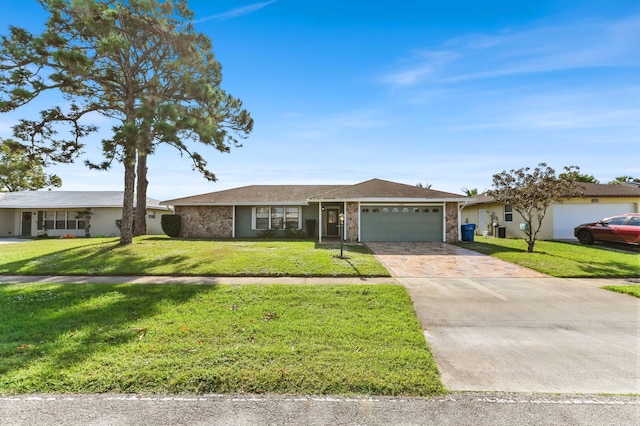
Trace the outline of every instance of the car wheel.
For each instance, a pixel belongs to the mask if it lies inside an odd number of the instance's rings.
[[[580,243],[590,245],[594,243],[594,241],[593,237],[591,233],[585,230],[583,230],[578,233],[577,237],[580,242]]]

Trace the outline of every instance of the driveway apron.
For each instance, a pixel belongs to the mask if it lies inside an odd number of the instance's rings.
[[[433,355],[438,365],[443,383],[451,391],[493,391],[516,392],[640,394],[640,299],[604,290],[588,279],[558,279],[452,245],[441,243],[366,243],[380,260],[407,289]]]

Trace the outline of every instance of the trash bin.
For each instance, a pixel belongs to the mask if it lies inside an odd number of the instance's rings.
[[[474,242],[474,233],[476,228],[476,224],[463,224],[462,226],[461,224],[462,237],[462,241],[473,242]]]
[[[499,227],[497,228],[498,234],[498,238],[506,238],[506,227]]]

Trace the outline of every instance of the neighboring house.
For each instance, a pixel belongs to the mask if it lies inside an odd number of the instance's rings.
[[[372,241],[426,241],[453,242],[459,240],[459,206],[470,199],[464,196],[377,179],[373,179],[353,185],[254,185],[205,194],[165,201],[160,204],[173,205],[182,222],[181,236],[187,238],[245,238],[256,237],[266,230],[274,229],[284,232],[287,228],[301,230],[320,241],[324,238],[339,238],[339,226],[340,214],[344,219],[344,239],[349,242]]]
[[[548,209],[541,228],[538,238],[542,240],[565,239],[574,239],[573,230],[577,225],[624,213],[640,212],[640,190],[638,186],[622,184],[604,184],[580,183],[584,191],[582,197],[576,197],[552,204]],[[481,235],[485,232],[489,235],[510,238],[522,238],[525,234],[519,227],[524,222],[523,218],[508,205],[497,202],[485,194],[477,195],[475,201],[466,205],[461,212],[462,223],[476,223],[476,234]]]
[[[105,236],[116,236],[121,235],[115,221],[122,218],[123,192],[119,191],[22,191],[16,192],[0,193],[0,237],[28,236],[33,237],[46,234],[54,237],[68,234],[79,237],[100,235]],[[157,200],[147,199],[147,234],[163,234],[160,223],[162,214],[170,213],[168,206],[161,206]]]

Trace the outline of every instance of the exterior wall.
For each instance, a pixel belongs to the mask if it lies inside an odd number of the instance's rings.
[[[175,206],[175,214],[180,215],[182,224],[181,237],[188,238],[232,238],[233,206]]]
[[[359,202],[346,202],[346,210],[345,241],[354,243],[358,241],[359,219]]]
[[[251,229],[252,217],[252,206],[235,206],[235,234],[236,238],[252,238],[256,237],[259,232]]]
[[[116,220],[122,219],[122,208],[91,208],[90,229],[90,233],[92,237],[101,236],[109,237],[112,236],[120,236],[120,231],[116,225]],[[77,230],[82,232],[80,236],[84,236],[84,230]],[[48,231],[49,235],[52,236],[51,231]]]
[[[445,242],[450,243],[456,243],[459,239],[459,234],[458,230],[459,226],[458,221],[458,202],[445,202]]]
[[[147,231],[147,235],[164,235],[161,224],[161,219],[162,215],[167,214],[171,214],[171,211],[159,209],[148,208],[147,211],[146,227]]]
[[[14,210],[8,209],[0,209],[0,237],[13,237],[20,234],[16,234],[15,218],[14,217],[15,215]]]
[[[319,227],[319,207],[317,203],[306,206],[302,206],[302,210],[303,228],[305,232],[305,237],[309,237],[311,236],[317,240],[319,235],[318,229]],[[308,220],[315,220],[315,227],[311,234],[307,225]]]

